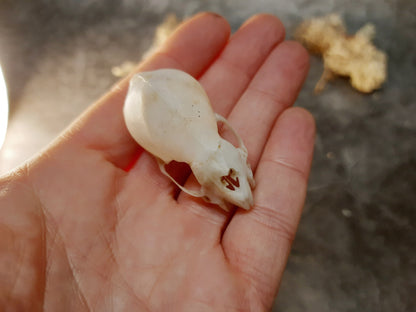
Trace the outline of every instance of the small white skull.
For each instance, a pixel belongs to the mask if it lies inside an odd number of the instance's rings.
[[[248,210],[253,203],[252,192],[254,185],[253,173],[247,161],[247,151],[240,137],[232,128],[225,118],[214,113],[204,90],[197,80],[185,72],[172,69],[162,69],[154,71],[138,73],[132,77],[124,107],[124,116],[127,127],[131,135],[142,147],[155,156],[158,160],[161,172],[168,176],[179,188],[190,195],[203,198],[207,201],[218,205],[228,211],[232,204]],[[165,165],[174,160],[187,163],[201,186],[199,192],[188,190],[176,182],[165,170]],[[218,135],[217,122],[221,122],[230,129],[238,141],[240,146],[236,147]]]

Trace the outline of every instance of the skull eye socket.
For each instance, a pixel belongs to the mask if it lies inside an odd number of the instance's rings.
[[[237,177],[236,176],[235,170],[231,168],[229,171],[228,175],[224,176],[221,177],[221,181],[223,185],[224,185],[230,190],[235,191],[236,186],[238,188],[240,187],[239,178]]]

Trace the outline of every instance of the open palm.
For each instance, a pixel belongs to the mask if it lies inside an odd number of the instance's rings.
[[[257,185],[254,191],[254,205],[250,211],[237,210],[230,213],[180,192],[171,181],[161,174],[153,157],[141,149],[128,134],[122,118],[122,108],[129,80],[122,81],[85,113],[43,153],[0,181],[0,302],[2,309],[61,311],[264,311],[271,308],[297,226],[304,200],[313,147],[314,123],[308,112],[298,108],[291,108],[308,70],[308,56],[298,44],[284,41],[284,29],[278,19],[267,15],[251,17],[231,38],[228,23],[217,15],[205,13],[198,15],[184,23],[158,52],[139,66],[138,71],[166,68],[177,68],[188,72],[198,79],[206,90],[216,112],[226,117],[241,136],[246,144]],[[189,184],[197,183],[186,168],[178,165],[170,168],[177,180]]]

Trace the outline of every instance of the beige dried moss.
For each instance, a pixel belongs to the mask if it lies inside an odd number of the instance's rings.
[[[322,75],[315,88],[316,93],[322,91],[328,81],[338,76],[349,77],[352,86],[359,91],[365,93],[369,93],[381,87],[385,81],[387,76],[387,56],[384,52],[379,50],[373,45],[372,40],[375,34],[375,27],[371,24],[367,24],[360,29],[355,35],[349,36],[347,33],[346,28],[340,16],[336,14],[332,14],[327,16],[319,18],[313,18],[302,23],[295,32],[295,38],[299,41],[304,44],[309,51],[322,55],[324,63],[324,70]]]

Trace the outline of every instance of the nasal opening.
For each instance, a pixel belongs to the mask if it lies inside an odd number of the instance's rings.
[[[229,171],[228,175],[224,176],[221,177],[221,181],[229,190],[234,191],[235,191],[236,186],[238,189],[240,186],[239,179],[236,175],[235,170],[231,168]]]

